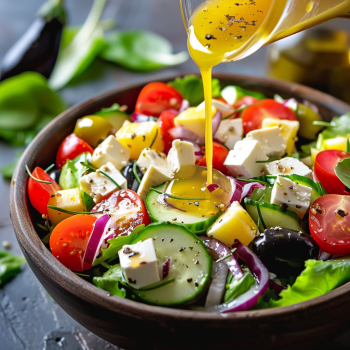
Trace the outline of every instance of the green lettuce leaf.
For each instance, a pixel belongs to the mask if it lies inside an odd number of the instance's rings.
[[[129,244],[136,235],[145,228],[145,224],[137,226],[133,231],[132,231],[130,235],[126,236],[118,236],[117,238],[113,238],[109,240],[108,241],[109,245],[107,249],[101,249],[102,251],[102,256],[94,261],[94,265],[97,265],[109,259],[118,255],[118,251],[122,249],[123,246]]]
[[[307,260],[305,263],[306,268],[296,280],[294,284],[281,292],[279,300],[274,300],[274,298],[267,299],[265,295],[255,308],[268,308],[286,306],[312,299],[325,294],[342,285],[350,281],[350,259],[340,259],[338,260],[319,261],[317,260]]]
[[[123,278],[123,272],[121,268],[120,264],[116,264],[109,269],[102,277],[94,277],[93,282],[97,287],[106,291],[121,298],[125,298],[126,294],[126,289],[124,288],[126,285]]]
[[[0,250],[0,285],[7,279],[15,276],[21,271],[21,267],[26,261],[23,257],[19,257],[12,254],[8,252]]]
[[[203,83],[201,78],[193,75],[189,75],[182,78],[177,78],[173,81],[168,83],[168,85],[176,89],[182,95],[184,99],[188,100],[191,106],[197,106],[204,101],[204,96]],[[219,79],[212,79],[212,94],[213,98],[219,97],[221,93],[221,88]]]
[[[328,139],[334,138],[338,136],[346,137],[350,137],[350,112],[342,116],[333,118],[331,122],[330,121],[330,126],[326,127],[320,134],[323,140]]]
[[[93,207],[94,207],[95,203],[93,200],[93,198],[88,194],[82,190],[81,189],[80,194],[81,198],[85,206],[86,211],[89,212],[90,212]]]
[[[335,173],[340,180],[346,187],[350,188],[350,158],[346,158],[340,162],[338,162],[334,169]]]
[[[224,303],[228,303],[232,301],[241,295],[247,292],[251,287],[255,285],[255,280],[248,268],[243,268],[242,270],[244,274],[244,275],[240,280],[234,279],[232,273],[229,273],[227,281],[226,290],[224,297]]]
[[[67,160],[66,164],[62,167],[62,171],[60,177],[59,184],[63,190],[75,188],[79,188],[79,181],[80,179],[88,169],[87,167],[81,164],[81,162],[90,161],[91,159],[91,154],[87,152],[81,154],[73,160]]]

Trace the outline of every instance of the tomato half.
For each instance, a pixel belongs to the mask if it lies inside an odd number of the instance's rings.
[[[350,158],[350,153],[342,151],[336,150],[326,150],[318,153],[315,159],[314,171],[315,177],[322,184],[326,191],[330,194],[340,194],[349,195],[350,191],[346,191],[346,187],[339,179],[334,172],[334,168],[337,164],[339,162],[346,158]]]
[[[309,227],[312,236],[323,251],[330,254],[341,255],[350,253],[350,196],[330,194],[321,197],[314,201],[310,209],[309,216]]]
[[[58,169],[61,169],[68,159],[71,160],[75,159],[76,157],[85,152],[90,152],[88,153],[93,154],[93,148],[86,142],[74,134],[70,134],[72,135],[67,136],[61,144],[58,150],[56,157],[56,165]]]
[[[133,229],[142,224],[148,225],[151,222],[147,211],[143,202],[140,198],[137,193],[128,189],[115,192],[107,199],[103,200],[98,204],[93,207],[92,211],[102,211],[111,216],[111,223],[108,230],[116,237],[120,235],[127,235],[131,233]]]
[[[89,269],[93,265],[83,263],[83,259],[85,251],[97,217],[89,215],[80,215],[80,214],[68,218],[59,223],[54,229],[50,237],[50,248],[53,255],[66,267],[74,271],[83,271]]]
[[[229,152],[226,147],[216,142],[213,142],[213,165],[212,163],[213,168],[225,174],[227,174],[227,169],[224,165],[224,163],[229,153]],[[196,164],[200,166],[205,166],[206,168],[206,156],[204,155],[203,157],[197,160]]]
[[[297,119],[293,112],[287,107],[279,103],[272,99],[264,99],[257,105],[249,107],[242,112],[242,117],[244,132],[246,134],[253,130],[260,129],[262,126],[262,121],[266,118],[271,118],[293,120],[297,120]]]
[[[61,190],[60,186],[40,167],[36,167],[32,173],[33,177],[37,178],[37,179],[51,182],[51,184],[42,183],[34,180],[30,177],[28,183],[28,193],[29,199],[34,208],[42,214],[48,214],[47,209],[47,205],[51,195],[55,194],[57,191]]]
[[[168,153],[172,146],[173,138],[169,133],[168,131],[173,128],[175,127],[174,120],[175,117],[179,114],[176,110],[170,109],[162,112],[158,120],[158,124],[160,127],[163,138],[164,146],[164,153],[168,154]]]
[[[151,116],[158,117],[164,110],[171,109],[179,110],[182,104],[183,98],[179,92],[173,88],[164,83],[159,82],[155,82],[147,85],[143,88],[139,95],[136,103],[135,112],[139,114],[143,114]]]

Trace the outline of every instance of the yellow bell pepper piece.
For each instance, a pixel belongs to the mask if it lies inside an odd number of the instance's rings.
[[[148,122],[132,123],[126,123],[120,128],[116,134],[116,138],[122,145],[130,150],[130,159],[137,160],[142,152],[145,148],[150,147],[157,133],[156,139],[152,147],[153,150],[160,152],[164,151],[164,144],[161,133],[160,128],[156,122],[152,121],[146,121]]]
[[[335,150],[346,151],[347,145],[347,138],[338,136],[339,137],[324,140],[322,146],[324,151],[325,150]]]

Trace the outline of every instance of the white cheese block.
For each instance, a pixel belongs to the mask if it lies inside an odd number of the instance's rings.
[[[133,287],[138,289],[158,282],[160,281],[158,266],[158,261],[152,238],[150,238],[144,241],[140,241],[133,245],[124,245],[122,249],[118,253],[121,267],[123,270],[128,283]]]
[[[233,114],[235,111],[232,107],[225,103],[221,101],[214,99],[212,99],[212,106],[214,107],[221,112],[222,118],[224,119]],[[196,108],[199,109],[205,109],[205,101],[204,101]]]
[[[144,202],[145,200],[147,195],[151,188],[159,185],[172,179],[171,177],[164,173],[152,164],[151,164],[144,175],[140,184],[137,192],[140,197]]]
[[[152,164],[160,169],[163,169],[164,172],[168,172],[168,165],[167,158],[165,154],[161,152],[158,152],[149,148],[145,148],[141,153],[137,161],[137,164],[140,169],[144,174],[151,164]]]
[[[308,177],[313,180],[313,174],[311,169],[307,167],[304,163],[299,160],[295,158],[290,157],[286,157],[279,160],[267,163],[265,163],[264,167],[264,171],[265,175],[286,175],[295,174]]]
[[[114,136],[111,135],[105,139],[94,151],[92,158],[92,164],[95,168],[99,168],[105,164],[109,162],[113,164],[116,169],[120,170],[127,165],[130,157],[130,150],[123,146]]]
[[[225,146],[231,150],[233,149],[235,145],[238,141],[242,140],[243,134],[243,126],[242,119],[240,118],[235,118],[237,119],[232,119],[222,120],[218,129],[215,134],[214,138],[218,139],[221,142],[225,144]]]
[[[269,157],[273,157],[277,156],[280,157],[284,155],[286,151],[286,143],[282,136],[282,135],[278,126],[272,126],[274,127],[269,127],[261,129],[253,130],[247,134],[245,140],[254,140],[259,141],[265,153]]]
[[[294,212],[302,219],[310,205],[311,194],[312,190],[311,188],[303,185],[298,184],[285,177],[278,176],[276,181],[273,187],[271,197],[271,203],[278,205],[283,209],[287,209]]]
[[[123,189],[127,189],[127,181],[119,171],[115,167],[112,163],[109,162],[96,171],[83,176],[80,180],[81,189],[92,197],[95,203],[99,203],[106,197],[117,190],[118,188],[109,178],[103,175],[100,171],[104,172],[108,175]]]
[[[236,177],[242,177],[248,179],[253,177],[260,176],[264,167],[264,163],[256,163],[256,161],[263,161],[268,159],[264,152],[263,148],[259,142],[255,140],[250,140],[246,141],[238,141],[235,146],[233,150],[230,151],[224,163],[230,174]]]
[[[184,178],[191,177],[194,173],[196,169],[195,162],[194,148],[192,143],[178,140],[174,140],[172,143],[172,147],[169,152],[167,159],[171,176],[175,178]]]

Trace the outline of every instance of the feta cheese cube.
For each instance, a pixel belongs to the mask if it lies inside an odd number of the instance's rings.
[[[236,238],[243,244],[247,246],[259,233],[257,226],[248,213],[237,201],[234,201],[228,208],[212,225],[209,229],[207,233],[208,237],[212,237],[219,240],[228,246],[232,246]]]
[[[137,193],[144,202],[145,200],[147,195],[152,187],[154,187],[166,182],[170,181],[172,178],[166,174],[165,174],[160,170],[152,164],[151,164],[144,175],[138,189]]]
[[[255,140],[259,141],[265,153],[268,157],[272,157],[276,156],[280,157],[284,155],[286,150],[286,145],[285,141],[282,136],[282,135],[278,126],[275,126],[266,128],[254,130],[247,134],[245,140]]]
[[[163,169],[164,173],[168,172],[168,166],[167,157],[164,153],[160,152],[158,152],[149,148],[145,148],[141,153],[137,161],[137,164],[140,169],[144,174],[151,164],[152,164],[160,169]]]
[[[158,261],[152,238],[150,238],[144,241],[140,241],[132,245],[124,245],[122,249],[118,253],[121,267],[123,270],[128,283],[138,289],[155,283],[160,281],[158,266]]]
[[[231,174],[236,177],[242,177],[248,179],[253,177],[260,176],[264,167],[264,163],[256,163],[256,161],[263,161],[268,159],[264,152],[263,148],[259,142],[255,140],[248,140],[246,141],[238,141],[235,146],[233,150],[230,151],[224,163],[226,167]]]
[[[287,178],[280,176],[278,176],[276,181],[273,187],[271,195],[271,203],[275,204],[280,206],[282,210],[287,209],[294,212],[302,219],[310,205],[310,203],[312,188],[302,185],[296,183]]]
[[[79,188],[75,188],[73,189],[62,190],[55,193],[55,195],[51,196],[48,202],[48,205],[58,207],[67,210],[73,211],[82,212],[86,211],[85,207],[81,198]],[[56,210],[48,208],[48,215],[51,222],[54,227],[59,223],[72,215],[73,214],[68,214],[56,211]]]
[[[127,181],[119,171],[115,168],[113,164],[109,162],[96,171],[83,176],[80,180],[81,189],[92,197],[95,203],[99,203],[106,197],[117,190],[118,188],[110,179],[103,175],[100,171],[104,172],[108,175],[123,189],[127,189]]]
[[[297,135],[299,128],[300,124],[298,121],[284,120],[277,119],[273,118],[265,118],[262,123],[262,128],[272,127],[273,126],[278,126],[280,130],[282,136],[285,141],[286,145],[286,153],[289,155],[293,153],[293,150],[295,146],[295,142],[296,142],[298,138]]]
[[[234,113],[235,111],[232,107],[225,103],[221,101],[214,99],[212,99],[212,106],[214,107],[221,112],[222,118],[226,118]],[[197,109],[205,109],[205,101],[204,101],[199,105],[198,105]]]
[[[169,166],[171,176],[175,178],[184,178],[191,177],[194,173],[196,169],[195,162],[194,148],[192,143],[178,140],[174,140],[172,143],[172,147],[169,152],[167,158]]]
[[[214,137],[220,141],[225,144],[226,147],[232,150],[237,142],[241,140],[242,140],[243,134],[243,128],[242,119],[240,118],[235,118],[237,119],[232,119],[222,120],[218,129],[216,132]]]
[[[92,158],[92,164],[95,168],[99,168],[105,164],[109,162],[113,164],[116,169],[120,170],[127,165],[130,157],[130,151],[119,142],[114,136],[111,135],[105,139],[94,151]]]
[[[267,163],[264,164],[264,171],[265,175],[286,175],[295,174],[308,177],[313,180],[313,174],[311,169],[307,167],[304,163],[299,160],[295,158],[290,157],[286,157],[279,160]]]

